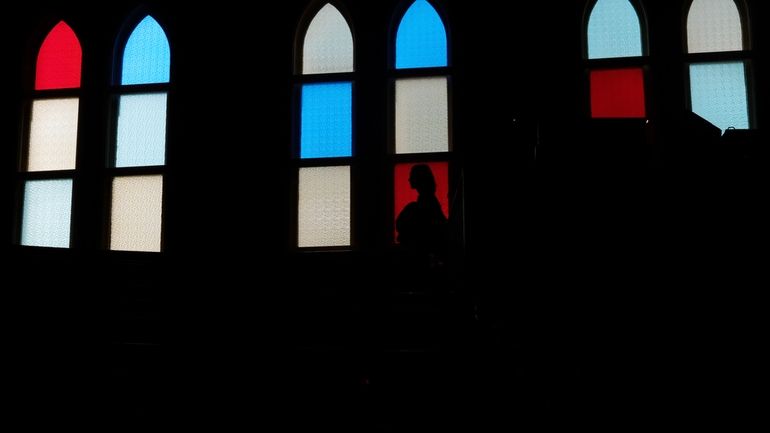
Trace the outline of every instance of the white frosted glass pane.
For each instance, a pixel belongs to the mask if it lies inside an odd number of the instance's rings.
[[[338,10],[330,4],[326,4],[315,16],[309,26],[305,36],[303,51],[303,74],[353,72],[353,38],[347,22]]]
[[[161,250],[162,205],[163,201],[163,177],[158,175],[150,176],[135,176],[117,177],[113,179],[112,190],[111,223],[110,250],[157,252]]]
[[[745,70],[744,64],[739,62],[724,63],[696,64],[690,66],[691,100],[692,111],[723,130],[732,127],[739,129],[749,129],[749,124]]]
[[[68,248],[70,244],[71,208],[72,192],[72,180],[45,180],[27,181],[25,185],[22,223],[21,244],[29,246]]]
[[[76,160],[79,100],[75,98],[68,98],[64,99],[33,100],[28,153],[27,171],[69,170],[75,168]]]
[[[448,102],[447,81],[445,77],[433,78],[403,79],[396,81],[396,153],[402,154],[409,153],[443,152],[449,151],[448,110]]]
[[[325,167],[301,168],[299,175],[298,247],[313,247],[346,246],[350,245],[350,166],[340,166],[338,167]]]
[[[689,11],[687,23],[688,45],[688,52],[693,53],[731,51],[738,51],[743,50],[742,27],[740,16],[734,0],[694,0]]]
[[[116,167],[149,166],[163,165],[165,161],[166,123],[166,111],[167,97],[166,93],[126,95],[120,97],[119,106],[116,157]]]
[[[628,57],[642,56],[642,46],[640,22],[637,12],[628,0],[598,0],[591,12],[589,20],[587,37],[588,41],[588,59]]]

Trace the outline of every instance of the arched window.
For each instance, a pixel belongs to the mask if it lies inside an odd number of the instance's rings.
[[[170,48],[165,32],[154,18],[146,16],[135,26],[123,45],[119,45],[116,65],[115,126],[114,142],[111,155],[111,201],[109,250],[157,252],[162,251],[162,229],[163,189],[166,159],[166,136],[167,102],[170,78]]]
[[[724,131],[729,128],[744,129],[750,128],[749,97],[747,79],[747,70],[750,60],[744,41],[748,40],[739,9],[740,4],[733,0],[692,0],[687,17],[687,48],[689,68],[690,94],[690,104],[692,111],[709,121]]]
[[[70,244],[73,180],[76,167],[82,51],[77,36],[65,22],[61,21],[48,33],[39,50],[37,58],[34,89],[25,126],[27,132],[24,142],[20,169],[23,185],[23,198],[19,239],[20,245],[47,247],[68,248]]]
[[[644,47],[640,16],[633,4],[628,0],[597,0],[589,4],[589,13],[586,27],[586,56],[588,60],[590,93],[591,118],[645,118],[646,114],[643,55]]]
[[[394,72],[394,105],[395,117],[393,139],[394,167],[394,220],[407,204],[417,199],[417,192],[411,189],[408,179],[411,167],[417,163],[428,164],[436,180],[436,195],[446,216],[449,216],[449,160],[451,151],[449,81],[449,51],[447,33],[444,21],[432,2],[425,0],[412,1],[399,18],[395,35]]]
[[[351,246],[351,165],[353,161],[353,85],[354,57],[353,38],[348,22],[338,9],[330,3],[325,3],[314,15],[305,28],[303,37],[297,39],[300,44],[297,69],[298,123],[298,141],[294,160],[297,164],[298,182],[296,245],[301,248],[346,247]]]

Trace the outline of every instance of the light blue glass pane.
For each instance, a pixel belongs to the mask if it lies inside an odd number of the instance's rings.
[[[642,43],[639,17],[635,9],[628,0],[598,0],[591,13],[588,26],[588,59],[594,59],[642,56]]]
[[[691,99],[692,111],[699,115],[723,130],[732,127],[739,129],[749,129],[749,122],[745,70],[745,65],[741,62],[697,64],[690,65]]]
[[[72,180],[43,180],[27,181],[25,185],[21,241],[21,245],[34,246],[68,248],[70,244],[70,232],[72,185]]]
[[[301,138],[301,158],[347,157],[351,156],[352,146],[352,83],[307,84],[302,87]]]
[[[425,0],[416,0],[403,16],[398,28],[396,40],[396,68],[401,69],[407,68],[438,67],[447,66],[447,41],[446,32],[443,22],[435,9]]]
[[[166,34],[157,22],[152,17],[147,16],[139,23],[130,36],[124,49],[122,75],[121,83],[125,85],[138,84],[165,83],[169,82],[170,64],[170,50]]]
[[[167,97],[166,93],[124,95],[120,97],[118,117],[118,128],[116,146],[116,167],[151,166],[163,165],[165,161],[166,125],[166,111]]]

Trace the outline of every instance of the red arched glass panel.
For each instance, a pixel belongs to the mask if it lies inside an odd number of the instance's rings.
[[[38,54],[36,69],[35,90],[41,90],[71,88],[80,88],[82,51],[78,38],[73,31],[65,22],[61,21],[49,33],[42,44]]]

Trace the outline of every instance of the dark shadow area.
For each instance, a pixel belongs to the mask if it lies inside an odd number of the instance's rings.
[[[438,206],[427,173],[413,173],[412,185],[421,195],[394,222],[392,170],[396,160],[389,152],[392,78],[388,45],[398,1],[338,0],[351,22],[356,46],[354,82],[354,150],[351,165],[352,248],[329,251],[295,249],[297,172],[292,150],[295,109],[295,36],[309,1],[261,2],[248,12],[236,1],[197,7],[162,0],[141,2],[167,30],[171,48],[163,254],[105,251],[109,174],[104,168],[110,136],[111,81],[115,38],[140,1],[118,0],[103,4],[81,1],[24,3],[0,32],[7,48],[0,103],[0,197],[4,202],[0,225],[5,231],[4,330],[11,416],[28,426],[94,425],[106,431],[191,427],[368,432],[551,430],[728,424],[733,431],[759,411],[759,353],[765,339],[763,288],[766,277],[768,155],[767,150],[767,30],[757,24],[770,22],[760,0],[745,0],[752,13],[751,76],[753,129],[722,131],[688,110],[682,12],[684,0],[642,1],[650,29],[646,76],[648,119],[589,119],[586,65],[580,35],[586,1],[480,3],[454,0],[436,1],[449,29],[451,122],[450,195],[457,198],[446,216]],[[80,38],[84,53],[71,250],[18,246],[19,152],[36,46],[47,29],[64,18]]]

